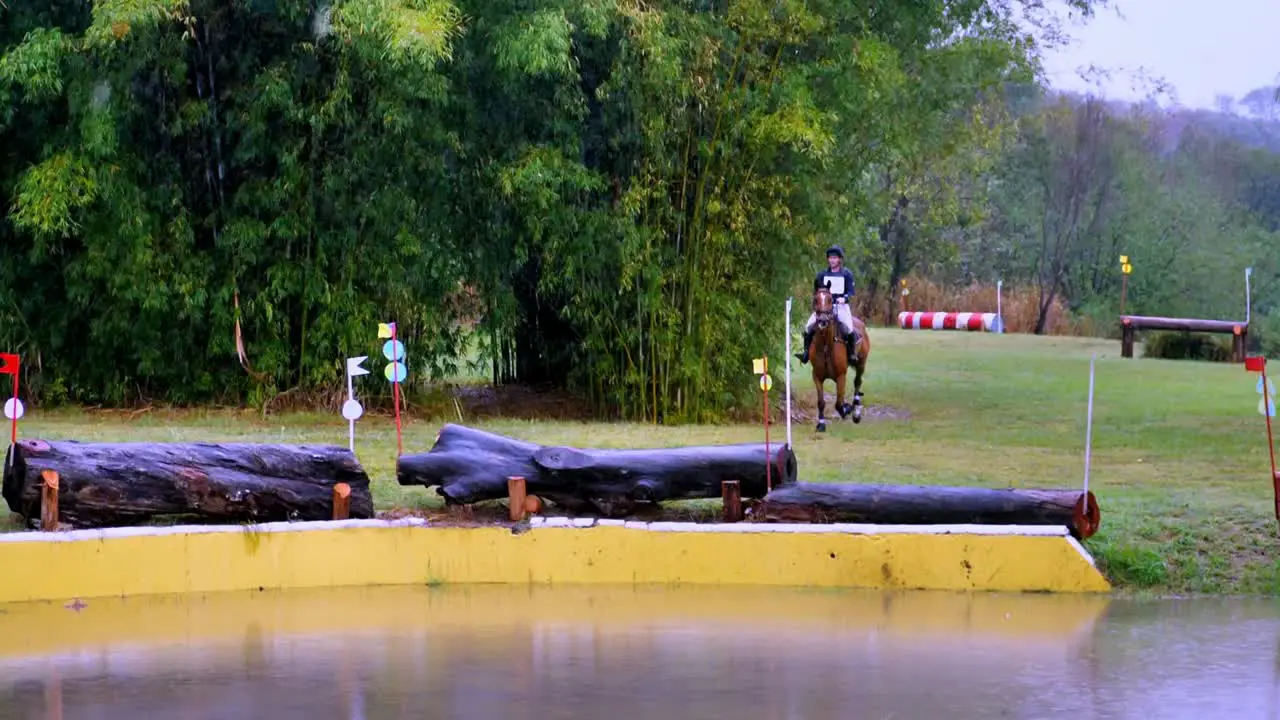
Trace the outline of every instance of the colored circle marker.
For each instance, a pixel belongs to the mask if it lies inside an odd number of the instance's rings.
[[[3,410],[5,418],[12,420],[21,419],[25,412],[24,406],[20,399],[16,398],[11,398],[5,402]]]
[[[407,375],[407,370],[404,364],[399,362],[394,362],[385,366],[384,371],[385,377],[390,381],[396,383],[403,382]]]
[[[398,340],[390,340],[383,344],[382,350],[384,357],[389,360],[394,361],[402,360],[405,356],[405,348],[402,342]]]
[[[772,388],[772,380],[770,375],[766,374],[761,375],[759,383],[762,390],[766,392]]]

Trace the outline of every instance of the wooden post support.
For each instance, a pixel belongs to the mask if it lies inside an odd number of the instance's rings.
[[[1122,358],[1132,358],[1133,354],[1135,335],[1135,330],[1131,322],[1126,319],[1122,323]]]
[[[1247,343],[1247,334],[1248,330],[1246,325],[1238,325],[1233,328],[1232,349],[1232,356],[1231,361],[1234,363],[1243,363],[1246,357]]]
[[[527,490],[526,479],[521,476],[509,476],[507,481],[508,485],[509,511],[509,517],[512,522],[519,522],[524,519],[526,512]]]
[[[41,473],[42,483],[41,512],[41,531],[56,531],[58,527],[58,503],[59,477],[57,472],[50,470],[46,470]]]
[[[527,495],[525,502],[525,510],[526,514],[536,514],[542,511],[544,505],[541,499],[535,495]]]
[[[333,488],[333,501],[332,520],[343,520],[348,519],[349,515],[351,488],[347,483],[337,483]]]
[[[727,523],[733,523],[740,522],[743,518],[743,511],[741,499],[741,490],[739,481],[735,480],[722,481],[723,521]]]

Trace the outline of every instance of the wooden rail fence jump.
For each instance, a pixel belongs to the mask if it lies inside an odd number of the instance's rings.
[[[1121,315],[1122,333],[1122,358],[1132,358],[1136,332],[1142,330],[1162,330],[1229,334],[1233,335],[1231,356],[1234,363],[1243,363],[1245,359],[1248,333],[1248,323],[1244,322],[1185,318],[1173,318],[1149,316]]]

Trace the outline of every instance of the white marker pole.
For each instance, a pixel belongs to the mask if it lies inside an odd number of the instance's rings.
[[[354,430],[355,418],[348,418],[349,422],[349,448],[354,454]],[[349,371],[347,374],[348,403],[354,401],[353,378]],[[344,412],[349,408],[344,402]]]
[[[1252,271],[1252,267],[1247,267],[1245,271],[1246,301],[1246,314],[1245,323],[1246,327],[1250,323],[1251,311],[1251,302],[1250,279]]]
[[[1097,352],[1091,356],[1087,413],[1086,444],[1084,466],[1083,508],[1087,517],[1091,450],[1091,434],[1094,394],[1095,380],[1095,364]]]
[[[791,347],[790,322],[791,316],[792,298],[790,297],[786,300],[785,323],[786,332],[785,341],[786,373],[786,421],[787,447],[792,448],[792,433],[791,378],[791,364],[792,356]]]
[[[998,326],[997,331],[999,333],[1004,333],[1004,326],[1002,312],[1002,280],[997,280],[997,322]]]
[[[349,422],[349,448],[354,454],[354,427],[356,419],[362,416],[363,409],[359,402],[354,399],[353,384],[353,377],[357,375],[365,375],[370,372],[360,365],[368,356],[362,356],[357,358],[348,358],[346,362],[346,375],[348,394],[348,398],[342,406],[342,414]]]

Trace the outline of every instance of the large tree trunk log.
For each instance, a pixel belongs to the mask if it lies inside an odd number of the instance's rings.
[[[532,462],[533,454],[540,449],[539,445],[459,425],[446,424],[440,431],[431,450],[426,453],[404,454],[397,460],[397,479],[400,485],[438,486],[437,492],[450,504],[468,504],[479,501],[506,497],[508,476],[525,476],[527,493],[536,495],[534,481],[539,469]]]
[[[59,521],[76,528],[134,526],[159,517],[184,515],[183,521],[221,523],[328,520],[332,517],[333,486],[345,482],[350,488],[349,518],[374,517],[368,476],[349,449],[333,446],[305,446],[262,444],[160,443],[87,443],[30,439],[12,446],[6,459],[2,492],[10,510],[29,519],[40,517],[40,473],[48,469],[59,474]]]
[[[397,476],[400,485],[437,486],[437,491],[451,505],[506,498],[508,476],[524,476],[528,493],[567,507],[592,507],[606,515],[624,514],[639,503],[653,503],[672,499],[720,498],[722,480],[739,480],[743,497],[763,497],[767,491],[765,445],[753,444],[626,450],[582,449],[544,446],[449,423],[442,429],[432,449],[426,453],[403,455],[398,461]],[[774,486],[796,481],[797,463],[793,452],[782,444],[769,448],[771,480]]]
[[[921,524],[990,524],[1065,525],[1078,538],[1087,538],[1096,532],[1100,521],[1100,509],[1092,493],[1088,493],[1088,508],[1085,512],[1082,490],[997,489],[965,487],[869,485],[840,483],[797,483],[776,489],[767,495],[753,513],[767,521],[832,523]]]

